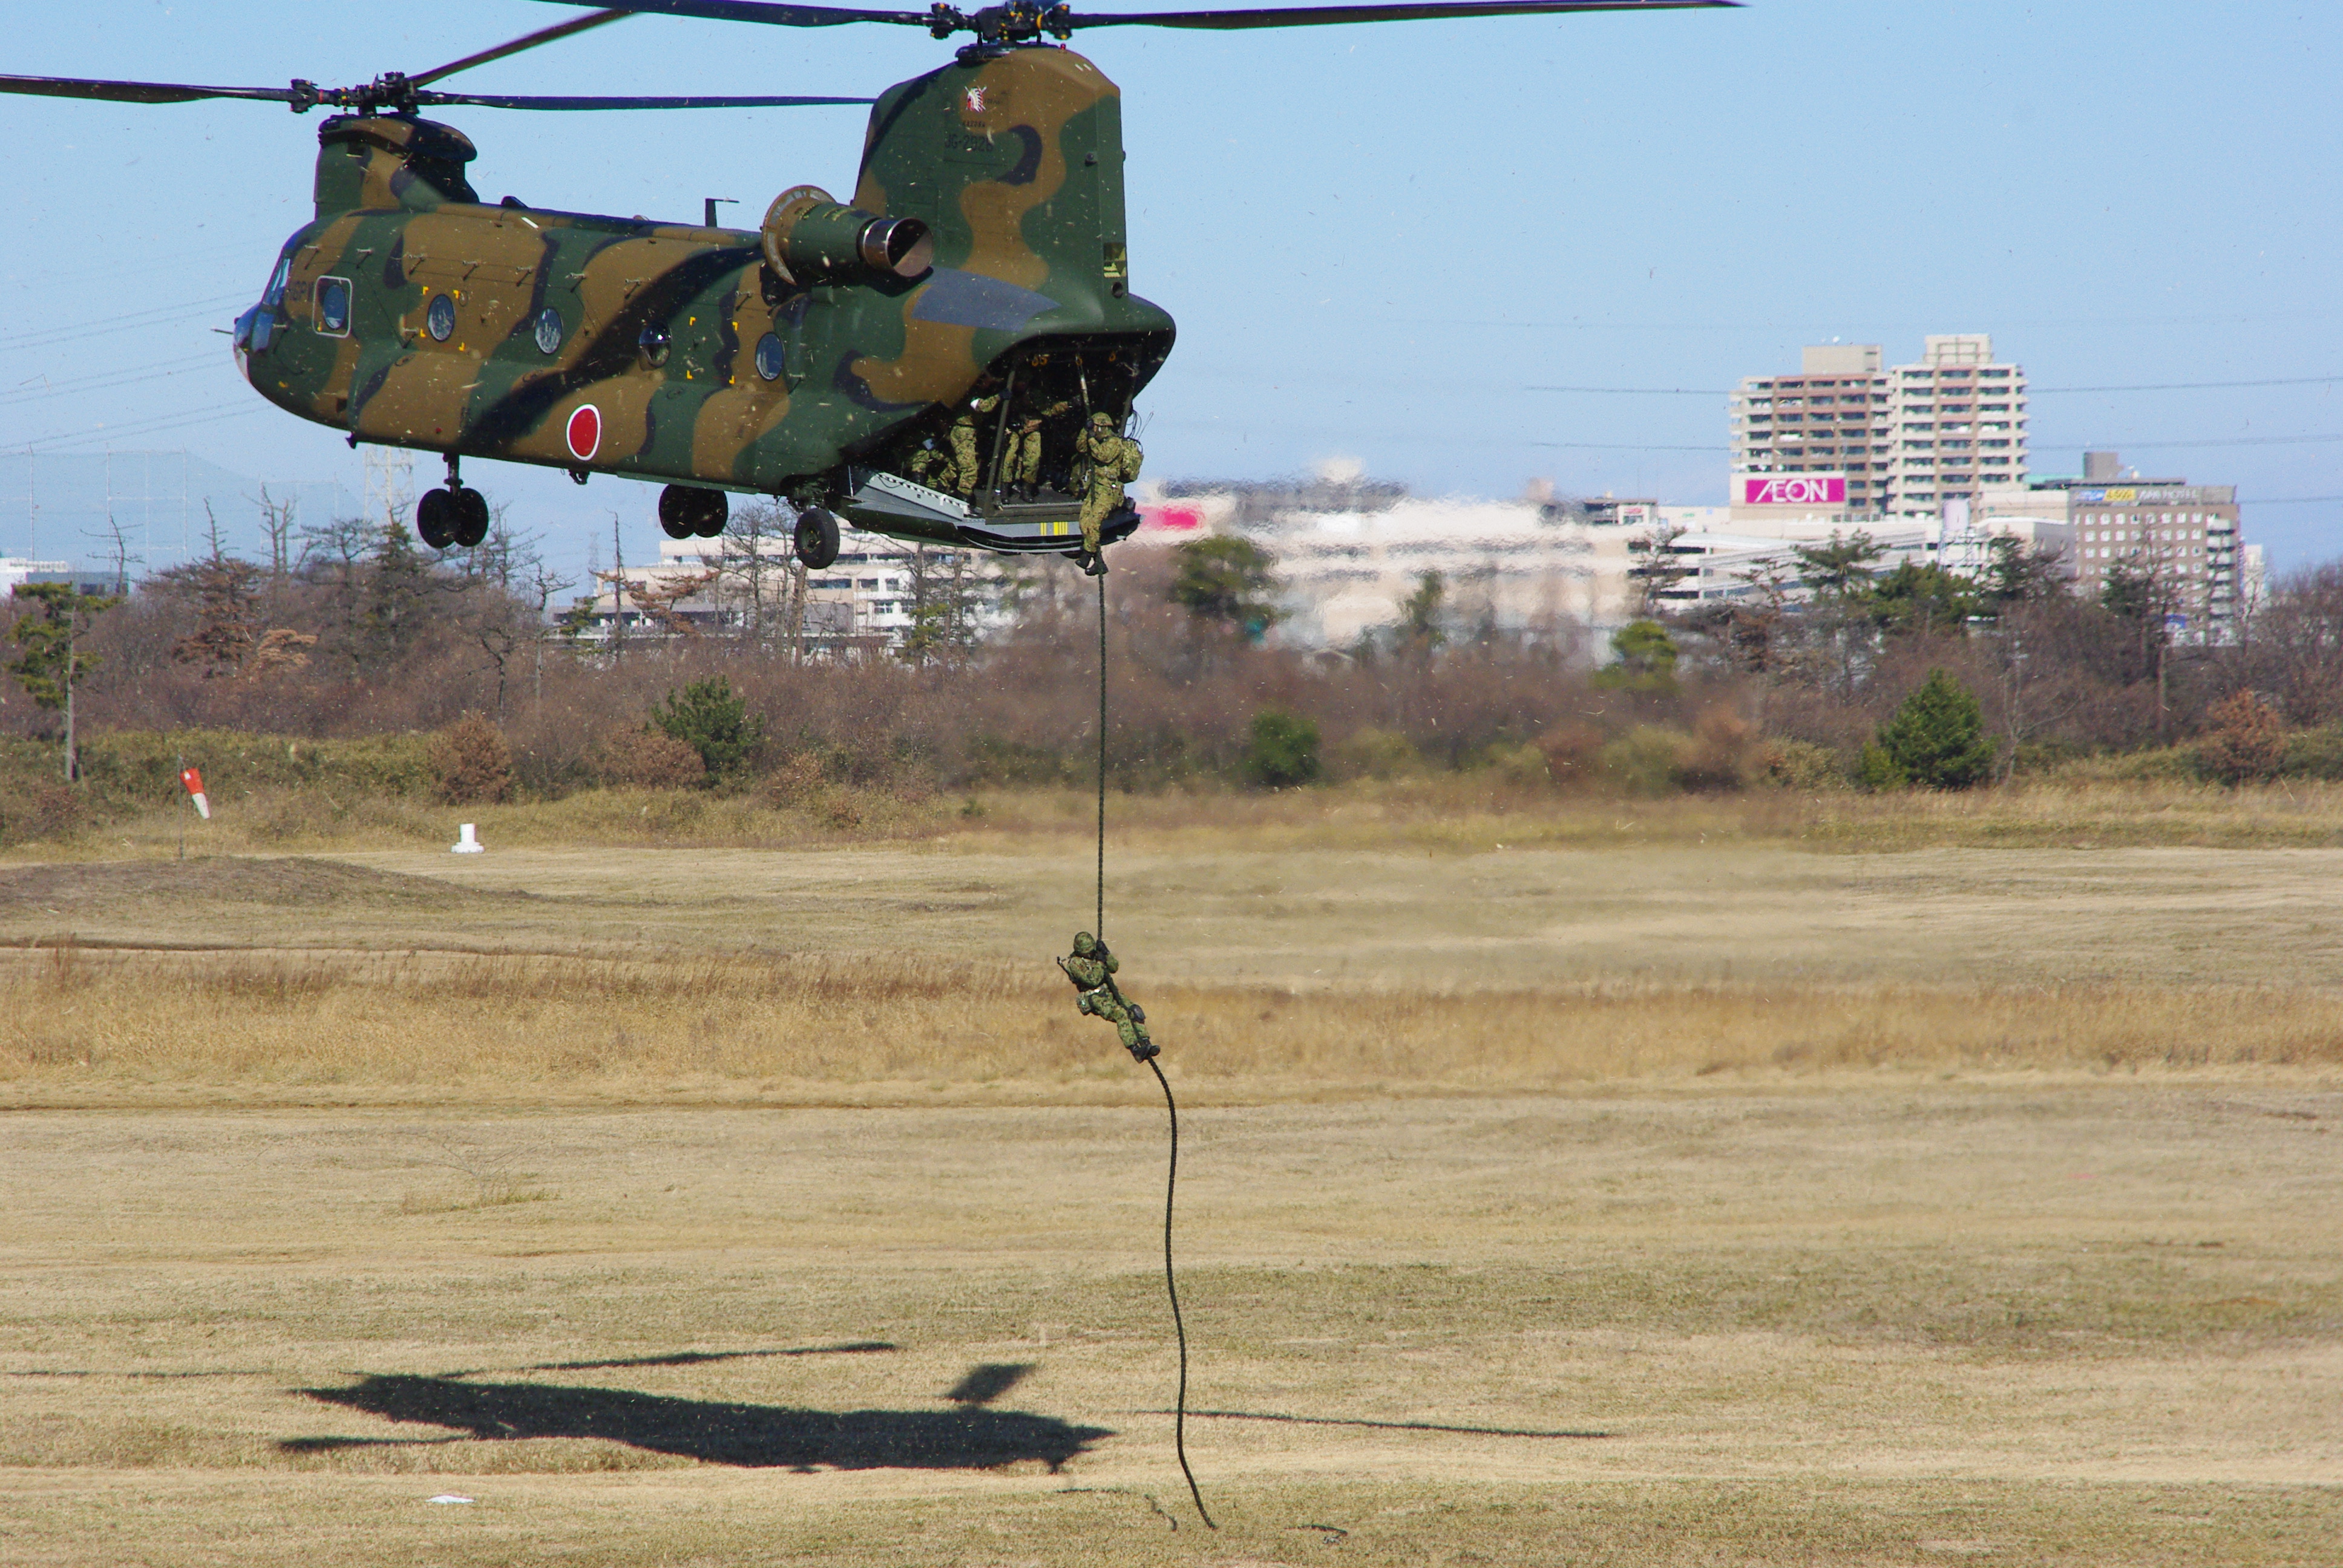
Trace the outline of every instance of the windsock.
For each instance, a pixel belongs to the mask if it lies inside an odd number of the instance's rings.
[[[180,777],[200,818],[208,821],[209,814],[208,800],[199,771],[192,767],[183,769]]]

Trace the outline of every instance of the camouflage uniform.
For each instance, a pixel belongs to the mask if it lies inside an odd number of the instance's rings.
[[[1119,970],[1119,960],[1100,940],[1084,930],[1074,937],[1073,956],[1059,962],[1078,990],[1077,1011],[1114,1022],[1121,1042],[1137,1060],[1144,1061],[1159,1053],[1146,1030],[1143,1010],[1121,998],[1112,978]]]
[[[980,398],[955,418],[946,433],[956,469],[954,488],[963,497],[972,497],[982,473],[979,451],[980,420],[998,412],[1001,397],[995,392]]]
[[[1104,521],[1125,504],[1125,484],[1139,477],[1143,457],[1138,443],[1117,433],[1111,417],[1101,411],[1092,415],[1089,426],[1077,443],[1077,452],[1085,471],[1084,496],[1080,522],[1085,550],[1095,558],[1101,548],[1101,533]]]
[[[1043,424],[1070,411],[1073,405],[1069,401],[1060,401],[1026,418],[1009,438],[1003,484],[1022,487],[1030,493],[1039,485],[1043,448]]]
[[[923,446],[915,451],[906,466],[906,476],[921,484],[939,490],[950,490],[957,487],[957,464],[950,455],[940,449]]]

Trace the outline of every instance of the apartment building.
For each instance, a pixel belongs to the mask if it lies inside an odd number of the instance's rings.
[[[1799,375],[1744,378],[1731,397],[1728,416],[1735,501],[1748,482],[1785,475],[1844,475],[1842,516],[1848,519],[1889,516],[1941,515],[1946,503],[1970,501],[1983,485],[2018,483],[2026,472],[2026,402],[2023,368],[1995,361],[1988,335],[1927,336],[1921,362],[1883,369],[1880,345],[1828,345],[1805,347]]]
[[[1740,499],[1745,477],[1843,473],[1845,483],[1840,509],[1852,518],[1875,517],[1888,510],[1893,471],[1892,377],[1881,368],[1881,347],[1876,345],[1827,345],[1805,347],[1798,376],[1744,378],[1731,398],[1729,422],[1735,501]]]
[[[1895,367],[1890,377],[1889,422],[1894,452],[1885,511],[1902,515],[1941,514],[1947,502],[1973,502],[1982,486],[2020,483],[2027,474],[2026,375],[2020,367],[1994,361],[1989,335],[1927,336],[1922,363]]]

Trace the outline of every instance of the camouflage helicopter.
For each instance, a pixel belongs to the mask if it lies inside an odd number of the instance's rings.
[[[1079,553],[1079,435],[1097,414],[1120,430],[1175,338],[1171,316],[1130,291],[1119,90],[1091,62],[1062,45],[1076,30],[1111,25],[1233,30],[1462,17],[1704,8],[1735,0],[1461,0],[1110,15],[1019,0],[979,9],[871,10],[746,0],[550,0],[592,12],[417,75],[387,74],[358,88],[228,87],[0,75],[0,91],[153,105],[227,97],[341,109],[319,126],[314,216],[282,245],[259,302],[236,319],[233,349],[249,384],[276,406],[366,442],[444,454],[448,481],[417,502],[417,532],[435,548],[479,544],[488,529],[488,504],[459,477],[464,457],[558,467],[582,485],[595,473],[665,483],[658,515],[671,538],[720,534],[733,493],[784,498],[795,509],[794,553],[815,569],[836,559],[840,521],[899,538],[1011,552]],[[807,184],[782,191],[755,230],[688,224],[483,204],[467,176],[474,143],[418,111],[446,105],[547,111],[760,107],[872,104],[860,172],[850,201]],[[456,73],[642,13],[809,28],[866,22],[974,35],[949,64],[869,99],[810,95],[523,96],[440,92],[430,85]],[[1128,537],[1139,519],[1126,504],[1104,520],[1102,543]]]

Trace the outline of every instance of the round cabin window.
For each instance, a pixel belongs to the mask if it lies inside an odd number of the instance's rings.
[[[427,308],[426,322],[427,329],[435,340],[444,342],[452,335],[456,325],[456,310],[451,297],[444,293],[434,297]]]
[[[644,328],[638,342],[645,363],[653,367],[662,367],[669,359],[671,345],[671,336],[663,325],[653,324]]]
[[[766,381],[776,381],[783,376],[786,361],[786,350],[780,339],[775,335],[769,333],[760,337],[755,347],[754,361],[758,374]]]
[[[319,330],[328,334],[344,334],[348,330],[350,302],[349,286],[347,281],[339,278],[321,279],[317,293],[317,324]]]
[[[548,307],[540,311],[536,319],[534,336],[536,345],[543,355],[553,356],[560,347],[564,336],[564,326],[559,313],[552,307]]]

